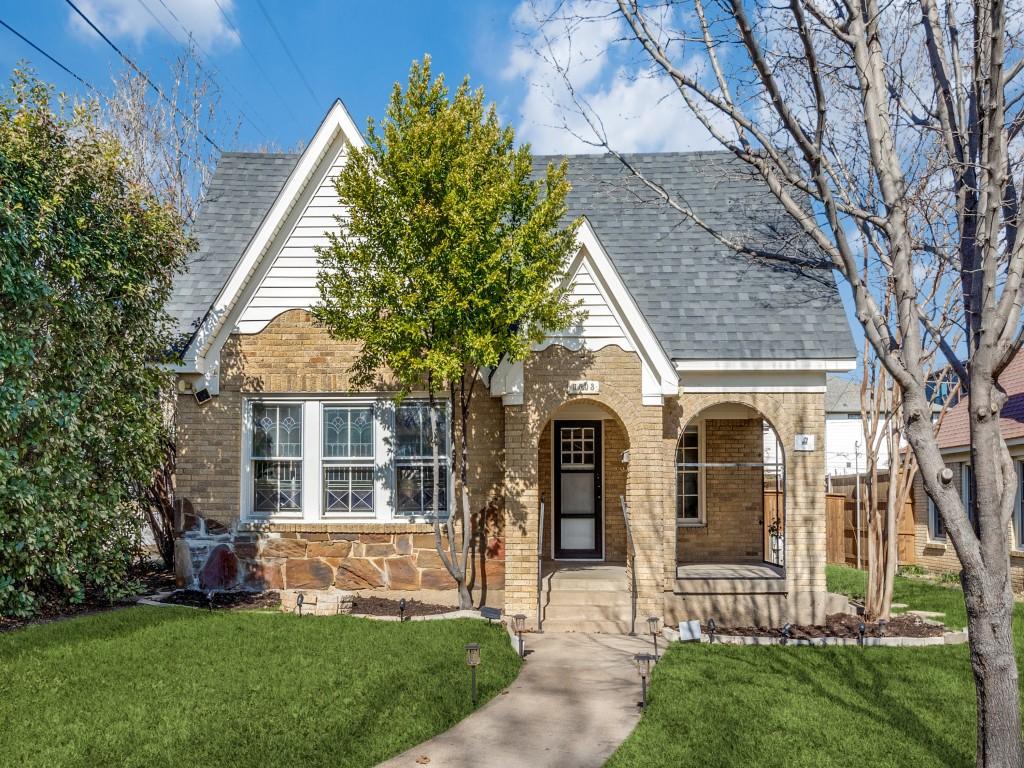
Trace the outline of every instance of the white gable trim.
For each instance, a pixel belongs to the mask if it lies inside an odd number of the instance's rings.
[[[644,405],[662,405],[665,396],[678,395],[679,379],[672,362],[661,346],[589,222],[584,218],[577,234],[579,249],[570,267],[563,289],[570,290],[571,282],[581,263],[585,263],[631,347],[640,356],[642,367],[642,396]],[[523,403],[523,362],[510,363],[504,360],[496,370],[491,380],[491,395],[502,396],[504,405],[518,405]],[[535,346],[536,351],[551,345],[566,345],[563,339],[555,337]],[[583,339],[576,347],[586,345]]]
[[[294,212],[295,207],[326,155],[333,150],[336,154],[346,142],[356,148],[365,147],[365,141],[342,102],[337,99],[330,109],[241,256],[186,350],[183,361],[175,370],[184,373],[202,374],[203,384],[215,394],[218,388],[220,351],[269,266],[267,256],[274,254],[271,247]]]

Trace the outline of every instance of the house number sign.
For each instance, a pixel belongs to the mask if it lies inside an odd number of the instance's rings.
[[[600,390],[600,385],[598,381],[590,380],[576,380],[568,382],[567,389],[567,394],[598,394]]]

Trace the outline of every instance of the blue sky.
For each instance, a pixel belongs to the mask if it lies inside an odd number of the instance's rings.
[[[578,5],[588,20],[574,27],[571,46],[566,36],[538,31],[537,15],[555,0],[439,0],[366,3],[349,0],[205,0],[74,0],[75,4],[156,82],[168,82],[170,62],[183,52],[189,30],[197,42],[205,66],[215,71],[223,92],[223,108],[240,120],[238,138],[224,149],[292,148],[310,138],[334,98],[342,98],[360,128],[368,116],[381,117],[394,82],[405,82],[411,61],[431,53],[435,72],[444,72],[453,83],[468,74],[497,105],[501,116],[539,153],[595,151],[586,141],[594,137],[569,105],[563,81],[548,60],[556,60],[570,71],[574,87],[601,118],[612,146],[625,152],[717,148],[713,141],[672,92],[671,85],[652,73],[622,41],[624,30],[600,3],[583,5],[581,0],[567,0],[570,13]],[[101,90],[109,90],[112,76],[125,70],[119,56],[79,18],[65,0],[0,0],[0,19]],[[86,88],[0,26],[0,66],[6,74],[21,60],[30,61],[42,79],[71,94],[86,94]]]

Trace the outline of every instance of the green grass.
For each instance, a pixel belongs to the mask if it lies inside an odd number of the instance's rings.
[[[395,623],[344,617],[306,617],[250,612],[206,612],[180,608],[137,607],[25,629],[0,636],[0,766],[193,766],[217,768],[240,765],[370,766],[447,729],[472,711],[464,644],[479,641],[483,660],[477,671],[481,702],[499,693],[516,676],[520,664],[502,628],[474,620]]]
[[[653,673],[650,705],[637,728],[608,763],[613,768],[640,766],[817,766],[972,766],[974,762],[974,689],[967,645],[914,648],[768,647],[676,644],[669,649]],[[901,576],[895,585],[895,599],[916,609],[944,611],[948,625],[960,628],[967,623],[960,590]],[[864,594],[864,574],[848,568],[829,567],[829,589],[856,596]],[[1018,661],[1024,660],[1024,612],[1017,606],[1014,624]]]

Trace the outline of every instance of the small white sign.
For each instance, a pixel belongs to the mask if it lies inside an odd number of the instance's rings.
[[[811,434],[797,434],[795,438],[795,451],[815,451],[815,435]]]
[[[600,385],[598,381],[590,380],[577,380],[568,382],[567,389],[567,394],[598,394],[600,391]]]

